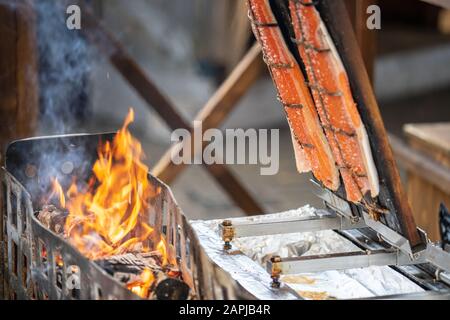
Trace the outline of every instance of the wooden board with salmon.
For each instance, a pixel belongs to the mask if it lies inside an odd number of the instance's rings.
[[[342,44],[348,41],[347,33],[354,37],[348,16],[342,14],[342,9],[346,5],[340,1],[311,0],[248,0],[249,17],[252,23],[252,29],[262,48],[263,56],[271,74],[290,127],[298,171],[302,173],[311,171],[318,182],[356,206],[362,208],[370,214],[375,220],[379,220],[407,237],[413,247],[422,245],[409,206],[403,193],[398,172],[387,140],[387,136],[368,78],[360,75],[360,71],[348,72],[349,65],[354,64],[354,55],[360,55],[357,45],[347,46]],[[339,18],[346,20],[345,32],[339,29],[339,22],[331,10],[340,10]],[[351,47],[352,62],[348,63],[349,47]],[[357,66],[365,72],[364,66]],[[333,25],[330,30],[328,24]]]

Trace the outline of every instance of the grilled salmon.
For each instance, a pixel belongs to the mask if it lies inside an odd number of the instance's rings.
[[[333,154],[324,132],[311,94],[299,65],[289,50],[269,4],[269,0],[248,0],[249,10],[249,16],[252,22],[253,31],[260,43],[262,48],[264,59],[268,66],[278,93],[278,98],[284,107],[293,138],[297,167],[300,172],[311,171],[318,180],[322,182],[324,186],[335,191],[339,188],[340,182],[339,174]]]
[[[355,102],[353,98],[346,72],[332,40],[318,12],[313,4],[313,0],[296,1],[290,0],[289,6],[295,37],[292,41],[296,44],[307,73],[308,83],[325,133],[343,180],[348,201],[359,202],[368,191],[373,198],[379,194],[379,181],[366,130],[362,122]]]

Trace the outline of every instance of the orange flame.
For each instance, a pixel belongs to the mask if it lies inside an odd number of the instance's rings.
[[[154,196],[154,191],[148,180],[147,176],[149,169],[143,162],[144,155],[141,144],[132,136],[128,130],[129,125],[134,121],[134,113],[131,108],[122,128],[118,132],[112,142],[106,142],[98,148],[98,158],[93,167],[93,176],[90,180],[88,186],[80,190],[74,181],[68,190],[66,200],[59,184],[54,183],[54,190],[58,190],[61,202],[67,209],[69,213],[65,226],[65,236],[80,252],[90,259],[95,259],[129,252],[148,251],[155,247],[151,246],[150,236],[153,230],[145,221],[148,210],[150,198]]]
[[[145,156],[140,143],[132,136],[128,130],[129,125],[134,121],[134,113],[131,108],[123,126],[117,133],[112,142],[106,142],[98,147],[98,158],[93,167],[93,175],[89,181],[88,186],[79,188],[75,179],[65,194],[57,178],[52,179],[52,188],[47,202],[57,195],[61,206],[69,212],[63,233],[69,242],[88,258],[93,260],[130,252],[139,252],[160,251],[162,268],[169,263],[176,265],[176,261],[169,261],[166,241],[158,234],[153,234],[153,229],[145,222],[150,220],[148,216],[149,201],[159,190],[155,191],[148,181],[148,167],[142,162]],[[145,269],[139,276],[137,280],[127,284],[127,288],[141,297],[148,298],[150,289],[156,278],[150,269]]]
[[[151,286],[155,280],[155,278],[151,270],[147,268],[143,270],[143,271],[140,275],[138,280],[135,281],[128,284],[127,283],[127,288],[137,295],[143,298],[148,298],[149,294],[149,290]]]
[[[49,196],[48,197],[48,201],[55,196],[58,196],[61,207],[64,208],[66,207],[65,197],[63,189],[60,184],[57,178],[52,178],[51,181],[52,186],[52,190]]]

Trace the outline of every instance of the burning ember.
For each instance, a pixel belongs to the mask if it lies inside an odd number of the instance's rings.
[[[149,290],[151,285],[154,281],[155,279],[153,274],[151,270],[149,269],[145,269],[141,274],[138,280],[134,281],[127,284],[127,288],[133,292],[134,293],[141,297],[147,297],[149,294]]]
[[[99,263],[102,267],[113,275],[119,270],[121,278],[129,290],[142,297],[147,298],[158,279],[171,278],[181,278],[181,273],[172,271],[176,269],[176,261],[169,261],[167,242],[148,224],[150,199],[158,193],[149,183],[148,174],[149,168],[143,163],[144,155],[140,142],[132,136],[128,130],[129,125],[134,121],[134,113],[131,108],[123,126],[117,133],[112,142],[106,141],[98,147],[98,158],[93,167],[93,174],[86,187],[80,187],[75,180],[65,192],[56,178],[52,179],[52,189],[48,199],[58,198],[61,209],[67,211],[63,214],[53,206],[46,206],[39,214],[38,219],[49,228],[60,234],[86,257]],[[129,261],[132,261],[132,273],[127,270]],[[128,276],[124,278],[123,265]],[[139,254],[129,258],[129,254]]]

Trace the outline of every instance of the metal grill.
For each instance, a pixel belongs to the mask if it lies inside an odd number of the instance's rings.
[[[1,261],[0,276],[0,296],[6,299],[137,299],[140,298],[94,263],[86,258],[66,241],[43,226],[35,217],[36,200],[39,196],[35,184],[29,184],[25,172],[29,159],[39,159],[37,153],[43,144],[53,146],[56,150],[62,146],[73,146],[75,142],[93,146],[102,138],[107,139],[112,135],[77,135],[53,137],[19,141],[12,144],[7,153],[7,165],[1,171],[3,212],[0,219],[2,226],[0,242],[0,257]],[[169,245],[168,250],[169,258],[176,258],[184,281],[190,286],[194,299],[236,299],[253,297],[234,280],[229,273],[217,266],[205,253],[196,234],[176,202],[170,189],[159,180],[149,175],[149,183],[159,191],[151,201],[153,213],[148,217],[154,217],[150,224],[159,231]],[[51,165],[58,166],[68,159],[63,158]],[[33,163],[35,168],[40,168],[42,164]],[[35,194],[29,193],[27,189],[34,190]],[[11,161],[8,166],[8,157]]]

